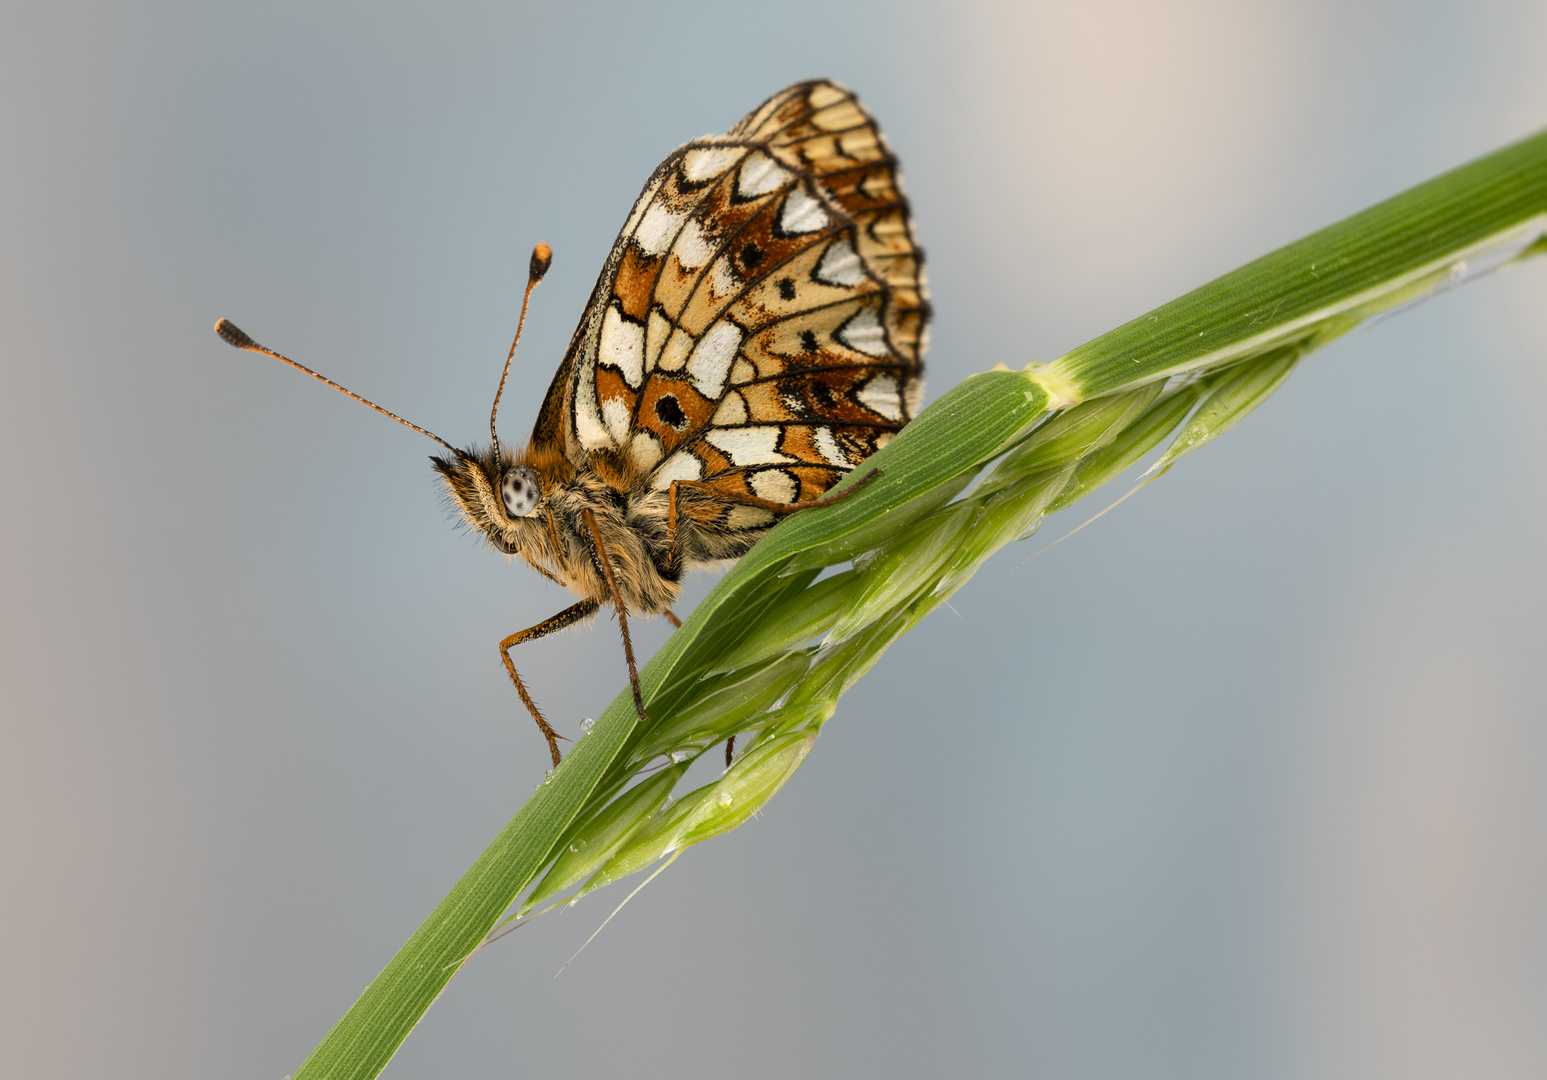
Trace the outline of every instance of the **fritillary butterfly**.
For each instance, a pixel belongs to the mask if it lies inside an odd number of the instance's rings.
[[[668,156],[647,182],[614,244],[524,449],[504,446],[493,433],[490,447],[464,451],[409,423],[451,451],[431,460],[463,517],[499,551],[516,555],[582,597],[571,607],[499,643],[506,671],[559,762],[558,737],[530,696],[510,657],[510,648],[586,619],[609,601],[618,611],[637,711],[643,715],[626,616],[668,614],[688,567],[743,555],[783,514],[831,501],[826,493],[910,420],[918,408],[929,309],[919,249],[894,158],[876,124],[847,88],[822,80],[796,84],[770,98],[723,135],[695,139]],[[301,366],[264,348],[223,319],[216,329],[227,342]],[[526,295],[546,271],[551,253],[538,245]]]

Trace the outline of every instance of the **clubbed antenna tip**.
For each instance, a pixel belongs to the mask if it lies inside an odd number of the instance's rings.
[[[529,280],[533,285],[541,281],[552,264],[553,251],[546,243],[538,243],[533,250],[529,266]]]
[[[547,244],[539,242],[534,248],[529,265],[529,279],[524,291],[517,329],[504,365],[491,409],[490,423],[491,441],[497,462],[499,459],[499,443],[496,427],[497,412],[510,367],[513,355],[518,343],[532,292],[551,266],[553,251]]]
[[[214,326],[215,333],[228,344],[239,349],[250,350],[256,346],[256,342],[248,335],[237,327],[227,319],[221,317]]]
[[[313,370],[260,344],[224,317],[215,323],[214,330],[223,341],[236,348],[268,356],[312,377],[389,418],[436,441],[460,458],[466,458],[465,453],[431,432],[372,402]]]

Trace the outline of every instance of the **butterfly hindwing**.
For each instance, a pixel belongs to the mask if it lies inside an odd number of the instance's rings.
[[[909,209],[898,178],[897,162],[876,125],[848,90],[825,80],[793,86],[770,99],[732,129],[732,135],[767,140],[771,151],[782,160],[798,163],[811,172],[852,218],[858,230],[860,255],[892,292],[888,326],[892,342],[902,355],[917,363],[922,357],[928,310],[922,267],[922,254],[914,239]]]
[[[757,502],[785,505],[819,497],[912,417],[921,389],[921,357],[927,309],[920,259],[892,156],[873,121],[847,91],[827,81],[792,86],[752,112],[725,136],[695,140],[666,159],[648,182],[616,242],[539,418],[533,441],[561,444],[573,461],[604,451],[625,457],[644,491],[668,491],[673,481],[694,481],[697,519],[716,511],[724,528],[762,529],[774,516]]]

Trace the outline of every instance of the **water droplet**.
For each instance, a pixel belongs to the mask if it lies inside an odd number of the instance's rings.
[[[687,751],[678,750],[670,753],[669,758],[673,764],[680,763],[688,757]]]
[[[568,847],[571,852],[577,853],[582,850],[587,846],[587,841],[582,838],[578,838]]]
[[[579,729],[582,736],[588,734],[591,730],[595,723],[594,719],[589,717],[584,719],[580,722]]]
[[[734,796],[728,791],[720,793],[717,799],[718,804],[722,807],[728,807],[732,805],[734,801]]]

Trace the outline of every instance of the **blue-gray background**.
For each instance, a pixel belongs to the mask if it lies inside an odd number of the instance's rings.
[[[903,157],[939,311],[929,363],[935,395],[976,369],[1050,358],[1239,263],[1547,123],[1547,8],[1533,0],[1437,3],[1082,0],[1041,4],[648,4],[11,4],[0,40],[0,437],[5,465],[0,543],[0,1073],[33,1077],[280,1077],[293,1068],[531,790],[547,761],[495,658],[495,641],[569,601],[449,527],[425,460],[431,444],[278,365],[227,349],[209,331],[217,315],[454,441],[478,439],[533,241],[556,248],[506,397],[505,430],[524,432],[629,202],[661,156],[799,78],[831,74],[860,91]],[[1547,505],[1547,265],[1532,265],[1442,297],[1318,353],[1252,420],[1054,551],[1016,564],[1086,516],[1086,505],[995,560],[849,695],[806,766],[756,823],[689,853],[634,901],[561,979],[551,975],[622,896],[616,889],[511,937],[460,975],[390,1068],[392,1077],[604,1076],[1535,1077],[1547,1072],[1547,824],[1542,543]],[[550,715],[571,731],[622,686],[615,631],[606,623],[520,652]]]

